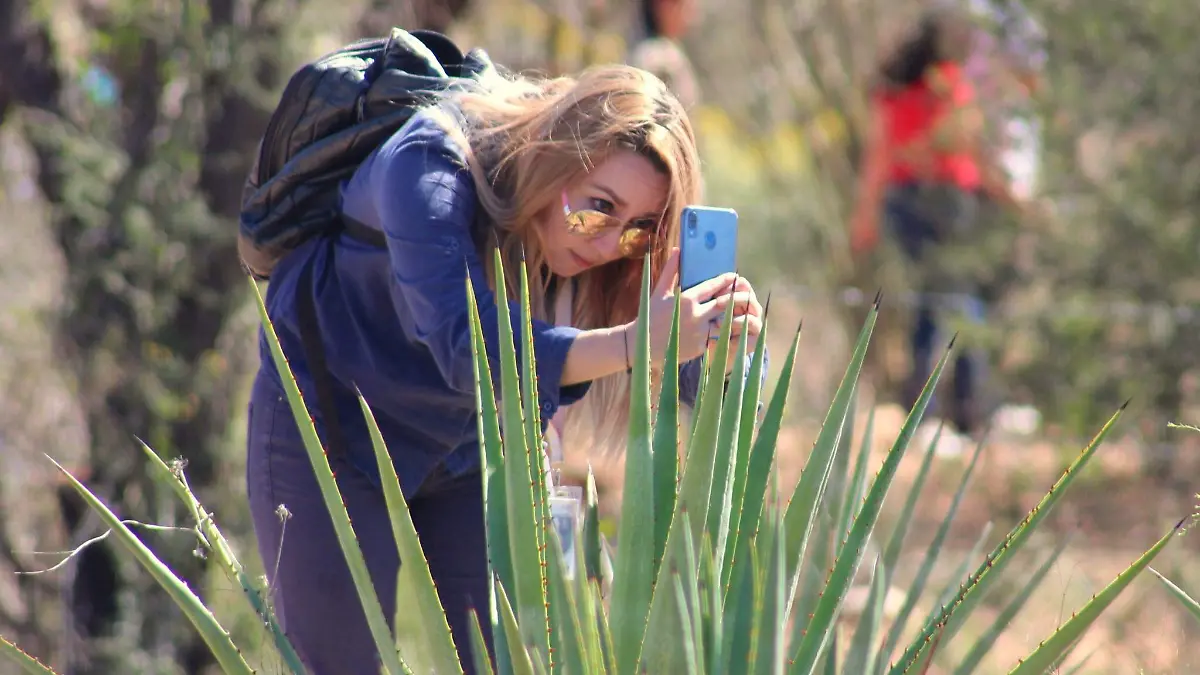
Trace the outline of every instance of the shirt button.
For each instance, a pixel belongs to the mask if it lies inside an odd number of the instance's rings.
[[[459,243],[457,239],[453,237],[446,237],[445,240],[444,251],[444,255],[448,257],[452,256],[458,251]]]
[[[553,407],[551,403],[547,402],[541,402],[541,409],[544,414],[549,415]]]

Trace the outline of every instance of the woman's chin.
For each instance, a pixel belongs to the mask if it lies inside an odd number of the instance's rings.
[[[553,275],[563,278],[571,278],[577,276],[586,270],[587,266],[581,261],[576,259],[575,255],[568,253],[547,259],[547,265]]]

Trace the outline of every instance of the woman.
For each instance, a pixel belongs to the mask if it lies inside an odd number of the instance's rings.
[[[346,236],[308,242],[279,263],[272,276],[266,304],[302,391],[312,390],[293,308],[297,294],[313,294],[347,454],[329,457],[387,619],[393,619],[398,561],[371,445],[354,390],[361,390],[383,432],[465,667],[470,667],[467,611],[478,607],[486,619],[488,582],[474,386],[464,271],[471,276],[492,362],[498,358],[497,311],[488,262],[498,247],[513,290],[523,255],[530,271],[538,388],[543,422],[554,418],[570,447],[613,448],[627,433],[628,378],[644,256],[651,255],[655,284],[649,309],[652,359],[661,367],[674,307],[679,212],[700,198],[701,181],[693,131],[680,104],[656,77],[635,68],[614,66],[588,70],[578,78],[541,81],[490,77],[421,111],[367,159],[343,188],[344,214],[386,234],[387,256]],[[250,404],[247,478],[256,534],[285,630],[314,675],[377,672],[377,657],[352,582],[265,341]],[[709,348],[709,336],[730,302],[737,306],[732,333],[759,334],[761,309],[750,284],[729,274],[683,292],[680,326],[684,402],[695,400],[700,358]],[[310,264],[312,284],[299,284]],[[313,414],[324,437],[327,422]]]
[[[912,406],[935,364],[938,309],[961,311],[970,322],[983,322],[984,308],[968,271],[951,269],[933,254],[940,245],[960,242],[974,227],[981,193],[1009,206],[1017,203],[1004,179],[984,154],[982,119],[971,84],[962,71],[974,31],[963,12],[945,7],[926,11],[914,31],[881,66],[871,99],[872,114],[855,213],[851,225],[851,244],[857,254],[871,249],[879,239],[878,214],[882,212],[903,253],[916,265],[921,281],[911,345],[912,371],[904,387],[904,404]],[[976,434],[984,421],[979,392],[986,362],[978,350],[961,348],[953,365],[953,394],[949,417],[961,433]]]

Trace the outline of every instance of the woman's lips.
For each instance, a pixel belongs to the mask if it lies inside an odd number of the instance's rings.
[[[590,268],[595,266],[595,263],[587,259],[572,251],[570,254],[572,258],[581,268],[586,269]]]

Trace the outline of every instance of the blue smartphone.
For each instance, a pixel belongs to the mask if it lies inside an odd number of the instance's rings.
[[[686,290],[702,282],[726,273],[736,272],[738,221],[738,214],[734,209],[702,206],[686,206],[681,215],[680,288]]]

